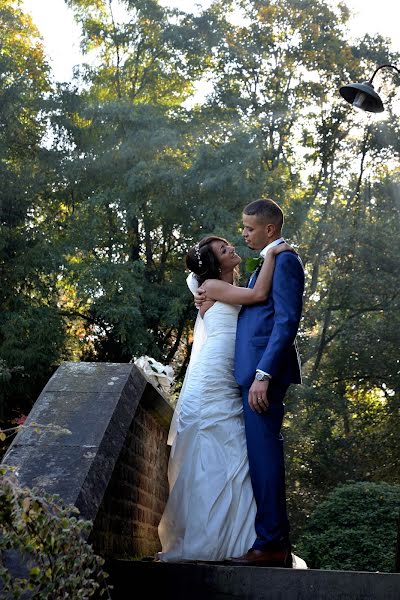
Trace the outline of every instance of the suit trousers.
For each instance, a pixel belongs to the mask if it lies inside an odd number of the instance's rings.
[[[255,523],[255,528],[257,537],[253,545],[255,549],[263,550],[276,543],[289,541],[289,522],[287,517],[283,439],[281,431],[285,405],[283,401],[288,387],[272,380],[269,385],[267,393],[269,407],[266,412],[260,414],[252,411],[248,403],[249,388],[242,388],[242,393],[250,475],[257,508]]]

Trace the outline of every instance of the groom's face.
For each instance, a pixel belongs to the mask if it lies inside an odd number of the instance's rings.
[[[266,224],[255,215],[249,215],[243,214],[243,235],[246,245],[253,250],[260,250],[270,243],[271,239],[271,235],[273,235],[270,224]]]

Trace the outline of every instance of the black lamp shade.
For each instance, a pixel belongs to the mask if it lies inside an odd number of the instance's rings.
[[[368,112],[378,113],[384,111],[382,100],[375,91],[372,84],[366,80],[365,82],[352,84],[341,87],[339,91],[342,97],[348,102],[354,106]]]

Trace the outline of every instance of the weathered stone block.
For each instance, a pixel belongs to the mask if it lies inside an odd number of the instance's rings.
[[[62,364],[45,387],[29,415],[24,427],[18,434],[3,459],[3,463],[16,467],[21,484],[57,494],[67,503],[75,505],[83,517],[94,521],[90,539],[98,552],[110,556],[133,556],[156,551],[159,547],[156,525],[161,517],[168,493],[167,473],[168,451],[166,440],[173,409],[133,364],[95,363],[69,363]]]

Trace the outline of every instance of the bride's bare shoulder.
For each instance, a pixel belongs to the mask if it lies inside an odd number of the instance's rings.
[[[225,281],[218,279],[206,279],[202,285],[202,287],[204,286],[206,290],[210,291],[212,289],[222,289],[227,287],[231,287],[232,284],[229,283]]]

